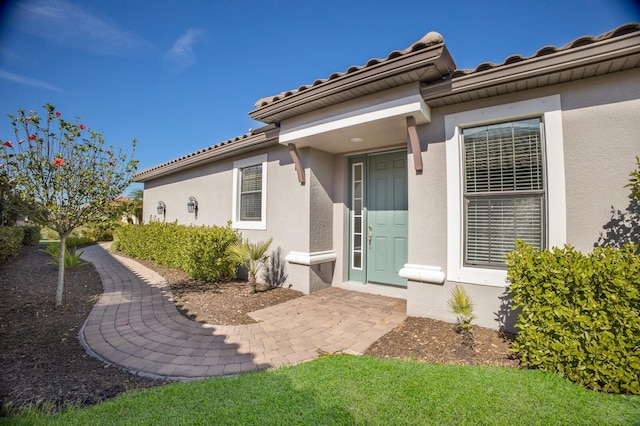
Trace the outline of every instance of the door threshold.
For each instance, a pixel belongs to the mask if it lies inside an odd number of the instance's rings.
[[[403,299],[407,299],[407,287],[400,287],[370,283],[366,283],[351,281],[334,284],[331,286],[343,289],[353,291],[390,297]]]

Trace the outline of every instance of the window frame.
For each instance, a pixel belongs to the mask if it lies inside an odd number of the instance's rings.
[[[533,199],[540,198],[540,231],[539,229],[540,248],[546,247],[546,233],[547,228],[546,217],[546,193],[548,185],[546,175],[545,161],[546,157],[544,135],[544,126],[543,117],[538,115],[531,117],[527,117],[503,121],[486,123],[478,126],[460,126],[461,160],[463,209],[462,215],[463,221],[463,265],[472,267],[506,269],[507,267],[504,263],[488,261],[473,261],[468,259],[470,242],[469,237],[469,210],[471,200],[481,201],[496,202],[501,199],[521,199],[526,198]],[[541,158],[540,169],[540,177],[538,181],[541,185],[541,189],[516,189],[495,191],[488,188],[484,191],[472,191],[465,186],[468,182],[466,164],[467,164],[465,132],[471,129],[508,124],[536,120],[537,124],[540,154]],[[489,240],[493,240],[497,233],[489,233]]]
[[[266,230],[267,183],[267,171],[268,159],[267,154],[261,154],[256,156],[234,161],[233,166],[233,183],[232,218],[232,228],[239,229],[247,229]],[[241,220],[241,206],[242,170],[254,166],[261,166],[262,179],[261,182],[261,211],[260,220]]]
[[[447,280],[457,282],[502,287],[507,285],[505,269],[485,266],[464,265],[465,237],[463,155],[463,149],[461,131],[465,128],[535,117],[541,117],[542,122],[541,135],[542,149],[544,153],[543,166],[546,172],[546,191],[545,210],[543,219],[546,225],[544,239],[546,247],[563,246],[566,241],[566,208],[562,119],[560,95],[550,96],[445,115],[445,130],[447,189]]]

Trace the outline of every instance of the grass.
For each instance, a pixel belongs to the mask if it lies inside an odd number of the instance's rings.
[[[537,425],[557,424],[578,425],[621,425],[640,424],[640,397],[598,393],[581,388],[555,375],[539,371],[489,367],[448,366],[342,355],[325,357],[294,366],[232,377],[173,384],[128,394],[98,405],[50,417],[44,416],[10,418],[11,424],[128,425],[222,424],[227,425],[350,425],[355,424],[378,425]]]

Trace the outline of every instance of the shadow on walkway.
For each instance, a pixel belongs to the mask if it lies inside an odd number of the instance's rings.
[[[258,322],[254,324],[230,326],[201,324],[183,317],[178,311],[172,299],[170,287],[160,275],[130,259],[112,255],[106,251],[107,243],[85,248],[82,258],[93,263],[103,280],[104,293],[88,317],[80,333],[80,340],[90,354],[106,363],[114,365],[136,374],[175,380],[187,380],[261,370],[271,367],[296,363],[315,358],[321,353],[345,352],[362,353],[370,345],[406,318],[406,304],[404,300],[353,292],[331,288],[249,314]]]

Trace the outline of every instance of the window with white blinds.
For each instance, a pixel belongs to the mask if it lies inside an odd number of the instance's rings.
[[[544,164],[541,135],[541,120],[537,118],[463,129],[464,205],[465,236],[464,261],[466,265],[503,267],[506,254],[513,249],[515,240],[523,240],[537,248],[544,248],[544,213],[545,209]]]
[[[241,176],[240,193],[240,220],[245,221],[260,221],[262,213],[262,164],[242,168],[240,171]]]
[[[267,154],[262,154],[237,160],[233,164],[233,189],[232,212],[232,227],[235,229],[257,229],[266,230],[267,183],[268,159]]]

